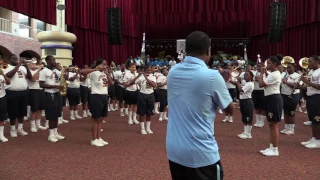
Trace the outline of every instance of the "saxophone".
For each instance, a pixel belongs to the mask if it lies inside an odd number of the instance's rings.
[[[63,67],[61,71],[60,81],[61,89],[60,87],[60,92],[61,96],[66,96],[67,94],[67,87],[69,83],[70,82],[65,79],[66,71],[65,67]]]

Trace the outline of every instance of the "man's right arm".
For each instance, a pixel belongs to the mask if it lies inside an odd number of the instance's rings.
[[[216,72],[214,75],[213,86],[213,90],[212,94],[214,103],[221,109],[225,111],[225,113],[229,114],[233,114],[235,108],[231,97],[227,88],[224,80],[220,73]]]

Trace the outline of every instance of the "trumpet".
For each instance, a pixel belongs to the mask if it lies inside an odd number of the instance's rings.
[[[78,66],[74,66],[74,67],[69,68],[69,72],[71,72],[76,73],[78,70],[79,69]]]
[[[288,65],[288,64],[292,64],[296,62],[295,61],[292,57],[288,56],[283,57],[283,60],[281,61],[281,65],[286,68]]]
[[[6,70],[8,68],[8,64],[4,63],[0,64],[0,69],[2,70]]]

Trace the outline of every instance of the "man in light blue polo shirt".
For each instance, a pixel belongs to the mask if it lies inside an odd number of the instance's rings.
[[[186,53],[187,55],[182,63],[176,65],[171,69],[167,78],[168,96],[168,105],[170,108],[169,119],[167,129],[166,146],[172,178],[174,180],[178,180],[192,179],[196,180],[209,179],[223,179],[223,174],[217,143],[214,137],[214,121],[217,107],[224,110],[228,113],[233,113],[234,107],[228,89],[226,88],[225,81],[217,70],[208,69],[207,64],[211,56],[210,38],[203,32],[196,31],[190,34],[186,39]]]

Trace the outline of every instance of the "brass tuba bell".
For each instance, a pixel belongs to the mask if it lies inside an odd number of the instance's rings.
[[[0,69],[2,70],[6,70],[8,68],[8,64],[4,63],[0,64]]]
[[[301,59],[300,58],[299,63],[300,67],[302,67],[304,69],[308,69],[309,63],[309,58],[305,57]]]
[[[288,64],[292,64],[296,62],[295,61],[292,57],[288,56],[283,57],[283,60],[281,61],[281,65],[286,68],[288,65]]]

